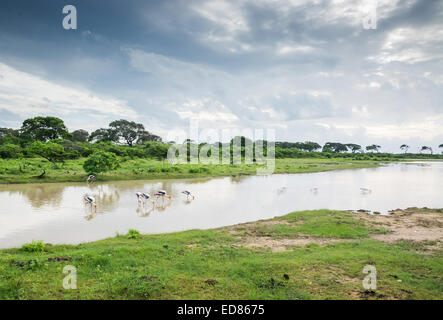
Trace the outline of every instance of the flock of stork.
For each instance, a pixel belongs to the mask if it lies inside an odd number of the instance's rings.
[[[164,203],[164,198],[172,199],[172,196],[167,194],[166,190],[159,190],[154,193],[155,200],[154,201],[149,193],[141,192],[136,192],[135,194],[137,198],[138,204],[145,206],[150,200],[154,208],[160,197]],[[97,211],[97,205],[96,201],[94,197],[90,195],[84,195],[83,199],[85,204],[90,206],[91,211],[93,207]],[[195,196],[188,190],[183,190],[185,191],[180,192],[185,195],[187,201],[194,200]],[[94,182],[97,178],[93,175],[89,175],[86,181],[88,184]]]

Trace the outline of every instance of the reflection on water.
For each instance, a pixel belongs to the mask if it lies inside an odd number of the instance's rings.
[[[425,207],[443,207],[443,163],[439,162],[423,163],[404,163],[392,164],[385,167],[315,173],[262,176],[243,176],[215,178],[151,181],[123,181],[108,183],[69,183],[0,185],[0,247],[11,247],[35,240],[41,240],[52,243],[76,243],[95,240],[113,236],[115,232],[124,233],[131,227],[145,233],[158,233],[200,228],[209,228],[269,218],[296,210],[328,208],[333,209],[352,210],[365,209],[384,213],[392,209],[414,206]],[[143,203],[139,203],[135,192],[144,192],[152,196]],[[97,209],[83,201],[84,194],[95,198]],[[164,189],[170,197],[155,197],[154,192]],[[187,189],[195,196],[195,200],[183,193]]]

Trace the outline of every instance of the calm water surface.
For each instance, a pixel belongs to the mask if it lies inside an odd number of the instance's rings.
[[[443,162],[392,163],[384,167],[316,173],[263,176],[227,177],[222,178],[149,181],[124,181],[87,185],[83,183],[67,183],[0,185],[0,248],[16,247],[33,240],[42,240],[49,243],[80,243],[114,236],[116,232],[125,233],[132,227],[143,233],[161,233],[199,228],[204,229],[269,218],[297,210],[316,209],[322,208],[348,210],[365,209],[385,213],[389,210],[414,206],[443,208]],[[150,203],[143,207],[138,205],[135,193],[139,191],[152,193],[162,188],[172,195],[172,200],[159,200],[155,207]],[[95,196],[98,206],[96,214],[81,199],[86,194]],[[184,190],[189,190],[196,196],[195,200],[188,202],[185,195],[180,193]]]

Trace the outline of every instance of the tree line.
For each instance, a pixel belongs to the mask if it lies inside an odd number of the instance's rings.
[[[0,128],[0,158],[43,157],[55,165],[67,159],[75,159],[83,157],[88,157],[97,152],[109,152],[121,157],[138,158],[150,158],[165,159],[171,142],[163,142],[161,137],[148,131],[142,124],[122,119],[113,121],[105,128],[100,128],[90,133],[82,129],[69,132],[62,119],[55,117],[43,117],[40,116],[24,120],[20,129]],[[275,142],[275,156],[279,158],[320,157],[355,156],[366,153],[384,155],[380,153],[381,145],[373,144],[363,147],[358,144],[350,143],[327,142],[322,146],[316,142],[306,141],[304,142]],[[246,145],[254,145],[253,141],[244,137],[240,137],[243,152]],[[427,146],[422,146],[420,150],[432,154],[434,150]],[[403,143],[400,148],[406,155],[410,147]],[[184,142],[189,145],[196,143],[188,139]],[[201,143],[197,145],[200,148],[208,143]],[[266,148],[266,140],[262,143]],[[443,149],[443,143],[438,147]],[[218,142],[220,147],[224,143]],[[230,143],[232,147],[233,138]]]
[[[62,119],[54,117],[38,117],[24,120],[20,129],[0,128],[0,158],[42,157],[55,165],[67,159],[74,159],[89,156],[99,151],[113,153],[119,156],[160,158],[166,156],[168,147],[163,143],[160,137],[147,131],[142,124],[122,119],[111,122],[107,128],[101,128],[94,131],[90,134],[85,130],[81,129],[69,132]]]

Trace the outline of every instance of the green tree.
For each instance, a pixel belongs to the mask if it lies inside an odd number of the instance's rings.
[[[115,131],[111,129],[101,128],[96,130],[91,133],[88,139],[91,142],[118,142],[119,139]]]
[[[132,146],[136,142],[140,135],[145,133],[145,129],[143,125],[135,122],[122,119],[111,122],[108,126],[114,131],[116,135],[119,139],[123,139],[127,145]]]
[[[340,143],[328,142],[323,146],[323,152],[328,152],[328,150],[330,150],[335,153],[338,153],[347,151],[348,149],[345,144]]]
[[[17,130],[9,128],[0,128],[0,145],[8,143],[13,144],[20,144],[19,131],[20,130]]]
[[[362,151],[362,147],[360,145],[356,144],[349,143],[351,144],[346,144],[346,147],[350,150],[351,150],[352,153],[354,153],[358,151]]]
[[[89,135],[88,131],[81,129],[80,129],[72,132],[72,141],[77,142],[85,142],[88,140],[89,136]]]
[[[321,147],[318,143],[309,141],[307,141],[302,144],[302,150],[310,152],[313,151],[320,149]]]
[[[55,139],[60,138],[65,138],[69,137],[68,131],[62,120],[58,118],[54,117],[42,117],[41,116],[37,117],[31,118],[24,121],[20,130],[20,134],[22,138],[28,141],[40,141],[44,142]]]
[[[83,165],[85,172],[89,174],[96,174],[113,170],[117,169],[119,166],[119,160],[117,156],[113,152],[98,151],[87,158]]]
[[[136,143],[139,145],[142,145],[146,143],[151,141],[154,142],[162,142],[162,138],[161,137],[151,133],[150,132],[145,130],[146,131],[140,131],[138,134],[138,138]]]
[[[443,149],[443,144],[441,144],[440,143],[439,148]],[[443,155],[443,150],[442,153]]]
[[[374,144],[372,145],[366,146],[366,150],[369,151],[373,152],[374,151],[379,152],[379,150],[381,147],[381,146]]]
[[[47,160],[52,163],[57,168],[57,162],[62,162],[66,158],[66,154],[63,147],[59,144],[51,142],[46,142],[36,141],[30,145],[29,150],[30,152],[43,158]]]
[[[427,146],[422,146],[421,149],[420,153],[421,152],[426,151],[430,151],[431,154],[433,154],[433,149],[431,147]]]
[[[404,144],[400,146],[400,149],[404,151],[405,155],[410,147],[408,145]]]
[[[160,160],[162,160],[164,165],[164,161],[167,157],[168,150],[170,146],[170,145],[159,142],[158,142],[151,141],[144,144],[145,152],[148,157],[154,158]]]
[[[6,143],[0,146],[0,157],[3,158],[22,158],[23,156],[21,147],[17,145],[9,143]]]
[[[309,141],[305,141],[307,142],[299,142],[291,143],[287,142],[277,143],[274,145],[284,148],[297,148],[297,149],[309,152],[317,150],[321,148],[321,146],[317,143]]]

